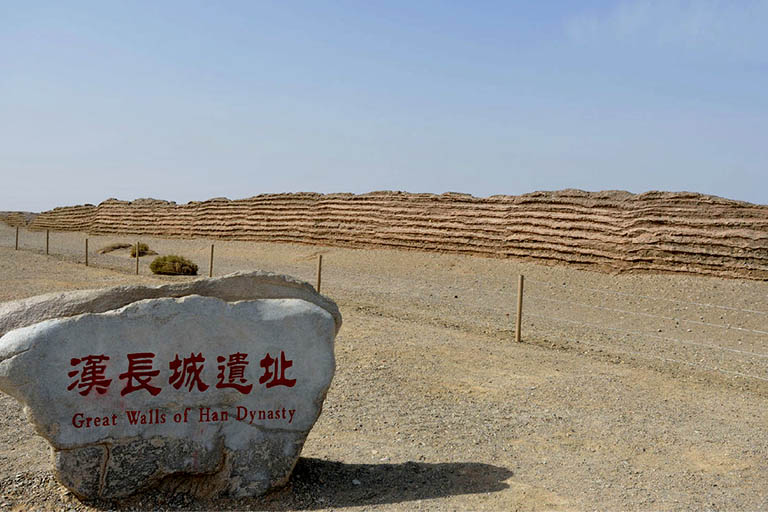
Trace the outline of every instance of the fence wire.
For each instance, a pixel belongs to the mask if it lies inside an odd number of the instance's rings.
[[[657,314],[618,307],[590,304],[573,300],[551,298],[534,292],[525,294],[523,319],[534,318],[543,321],[545,329],[554,327],[553,323],[561,323],[584,328],[589,333],[614,332],[623,335],[668,342],[677,345],[694,347],[736,355],[738,359],[721,359],[727,363],[743,365],[755,365],[755,360],[747,361],[741,358],[768,359],[768,353],[727,347],[710,340],[696,341],[667,336],[615,325],[603,325],[555,316],[529,312],[531,302],[557,304],[565,307],[556,309],[558,313],[564,313],[581,308],[603,311],[614,314],[628,315],[733,331],[764,337],[768,335],[768,331],[730,324],[721,324]],[[667,303],[736,312],[752,315],[768,315],[768,311],[722,305],[718,304],[660,297],[601,288],[556,283],[544,280],[526,279],[526,284],[540,285],[561,294],[584,292],[648,301],[655,303]],[[667,357],[656,354],[630,350],[620,343],[599,343],[583,340],[576,340],[566,334],[561,340],[567,343],[576,343],[629,356],[675,363],[736,376],[764,381],[768,381],[766,377],[686,360]],[[36,244],[44,242],[36,239],[34,248],[29,247],[29,236],[24,236],[20,241],[20,250],[42,251]],[[207,244],[198,249],[204,256],[208,256],[210,249]],[[492,313],[482,306],[479,310],[485,314]],[[761,347],[758,341],[748,341],[753,345],[758,345],[758,351]],[[93,252],[94,260],[102,256]],[[65,253],[69,256],[77,258],[77,254]],[[115,259],[114,264],[121,263]]]
[[[756,364],[755,359],[768,360],[768,353],[727,347],[710,340],[696,341],[655,334],[645,331],[613,325],[604,325],[556,316],[529,312],[530,308],[525,309],[522,318],[533,318],[544,322],[543,329],[552,328],[554,323],[561,323],[583,328],[588,333],[613,332],[626,336],[634,336],[644,339],[661,340],[675,345],[695,347],[725,353],[734,354],[738,358],[730,360],[731,364],[742,366]],[[617,314],[684,323],[719,329],[736,331],[765,338],[768,331],[729,324],[721,324],[626,309],[585,303],[573,300],[551,298],[534,292],[525,294],[524,305],[553,303],[565,307],[557,308],[558,312],[573,311],[582,308],[603,311],[613,314]],[[678,358],[672,358],[657,354],[629,350],[620,343],[598,343],[581,339],[576,340],[566,335],[559,340],[566,343],[576,343],[598,349],[641,358],[658,360],[685,365],[719,373],[764,381],[768,381],[767,377]],[[766,311],[676,299],[671,299],[598,288],[560,284],[527,278],[526,282],[545,286],[561,293],[576,290],[645,300],[679,304],[684,304],[756,315],[768,315]],[[728,363],[728,357],[721,360]]]
[[[669,337],[660,336],[640,331],[634,331],[612,327],[605,326],[589,323],[576,321],[557,317],[547,316],[530,313],[526,313],[523,318],[530,317],[569,323],[581,326],[593,328],[599,330],[607,330],[649,338],[671,341],[684,344],[719,350],[762,358],[768,358],[768,354],[759,353],[730,348],[712,344],[692,341]]]
[[[566,285],[532,279],[526,279],[526,282],[541,284],[555,288],[565,289],[572,288],[601,293],[629,297],[647,299],[655,301],[659,301],[693,305],[704,307],[757,314],[768,315],[768,311],[739,308],[728,306],[677,299],[673,299],[623,292],[601,288],[584,287],[576,285]]]
[[[639,357],[647,359],[654,359],[701,368],[710,371],[714,371],[729,375],[735,375],[741,377],[754,379],[768,382],[768,378],[736,371],[719,368],[688,361],[665,357],[653,354],[650,354],[627,350],[616,350],[617,353]],[[600,349],[605,349],[606,347],[602,345],[581,340],[564,340],[568,342],[576,343]],[[557,320],[565,320],[563,319],[554,319]]]
[[[681,322],[685,322],[710,327],[714,327],[724,329],[730,329],[764,335],[768,335],[768,331],[757,330],[753,329],[730,325],[715,324],[706,322],[675,317],[670,317],[648,313],[613,308],[557,299],[552,299],[535,295],[527,295],[526,300],[530,299],[556,303],[565,304],[620,313]]]

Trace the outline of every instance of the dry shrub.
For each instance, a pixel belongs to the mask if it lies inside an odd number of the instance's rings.
[[[147,244],[139,242],[138,244],[139,250],[139,257],[147,255],[154,255],[158,253],[152,250],[151,250]],[[131,257],[136,257],[136,245],[131,245],[131,254],[130,252]]]
[[[150,269],[154,274],[173,275],[197,275],[198,266],[187,259],[183,257],[175,255],[167,255],[156,258],[150,265]]]
[[[98,254],[105,254],[116,250],[125,249],[132,247],[132,245],[128,243],[113,243],[102,248],[98,250]]]

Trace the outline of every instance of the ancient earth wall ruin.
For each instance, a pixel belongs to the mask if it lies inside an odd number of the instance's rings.
[[[83,205],[63,207],[57,207],[52,210],[44,212],[35,217],[29,224],[30,229],[49,229],[59,231],[86,231],[90,230],[95,218],[98,207],[89,204]]]
[[[183,204],[154,200],[119,201],[111,198],[97,206],[61,207],[41,214],[30,224],[31,229],[77,230],[100,234],[122,233],[168,237],[205,237],[239,240],[286,242],[365,248],[396,248],[530,259],[543,262],[564,263],[608,271],[671,271],[768,280],[768,207],[692,193],[649,192],[637,195],[621,191],[593,192],[566,190],[555,192],[539,192],[518,196],[496,196],[481,198],[460,194],[414,194],[399,192],[376,192],[362,195],[301,193],[289,194],[267,194],[239,200],[217,199]]]
[[[10,211],[0,211],[0,222],[3,222],[8,225],[14,227],[18,226],[23,227],[27,226],[34,218],[36,214],[28,212]]]

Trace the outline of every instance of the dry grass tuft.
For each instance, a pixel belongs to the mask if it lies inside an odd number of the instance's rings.
[[[132,247],[132,244],[126,243],[113,243],[102,248],[98,250],[98,254],[107,254],[107,253],[122,249],[126,249]]]
[[[139,253],[139,257],[147,255],[154,255],[158,254],[158,253],[150,249],[148,245],[144,243],[138,243]],[[131,254],[130,252],[131,257],[136,257],[136,246],[131,244]]]

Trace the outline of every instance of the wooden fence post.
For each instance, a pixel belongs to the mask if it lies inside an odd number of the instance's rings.
[[[140,248],[140,242],[137,241],[136,246],[136,265],[135,272],[137,276],[139,273],[139,268]]]
[[[16,226],[15,239],[15,250],[18,250],[19,248],[19,226]]]
[[[515,341],[520,343],[521,339],[522,311],[523,303],[524,275],[519,275],[518,284],[517,309],[516,319],[515,334]]]
[[[320,293],[321,285],[322,263],[322,255],[321,253],[318,257],[317,268],[317,277],[316,282],[317,284],[316,289],[318,293]]]
[[[88,258],[88,238],[86,238],[85,241],[85,266],[88,266],[89,263]]]
[[[46,229],[46,235],[45,254],[48,255],[49,255],[49,229]]]
[[[210,258],[209,269],[209,277],[213,277],[213,271],[214,251],[214,244],[211,244]]]

